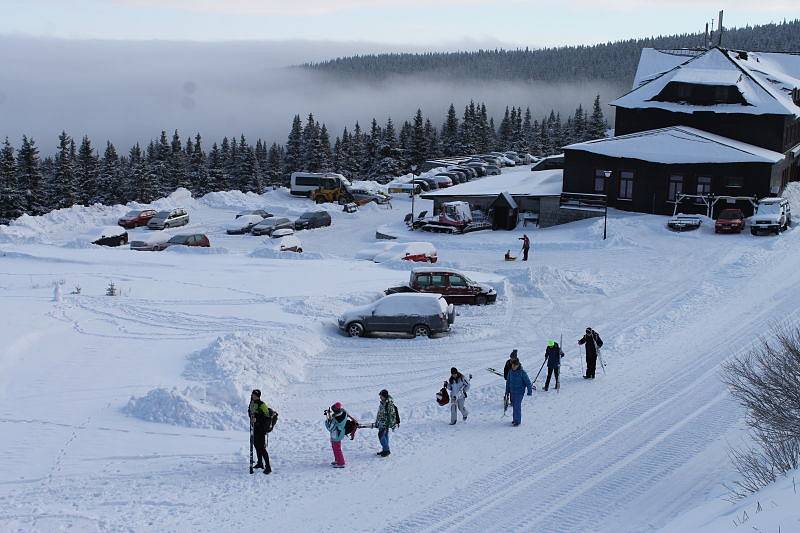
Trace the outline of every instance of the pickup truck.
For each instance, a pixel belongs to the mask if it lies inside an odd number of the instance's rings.
[[[387,289],[384,294],[404,293],[413,292],[441,294],[449,304],[469,304],[480,305],[496,302],[497,292],[490,286],[474,282],[461,272],[452,269],[436,268],[416,268],[411,271],[409,283]]]

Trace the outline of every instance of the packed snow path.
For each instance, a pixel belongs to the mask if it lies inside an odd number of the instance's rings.
[[[340,310],[375,299],[382,289],[407,279],[407,264],[376,265],[352,259],[356,251],[372,242],[376,226],[400,220],[409,206],[397,199],[394,211],[366,208],[352,217],[335,211],[333,227],[299,233],[305,250],[323,255],[311,260],[265,259],[250,252],[263,246],[262,239],[226,236],[221,228],[241,208],[265,207],[281,214],[300,214],[309,204],[276,191],[262,197],[233,194],[189,201],[195,227],[208,233],[218,253],[147,253],[74,246],[69,228],[119,214],[87,209],[74,218],[64,212],[56,223],[39,222],[35,233],[0,232],[0,304],[7,319],[0,327],[5,342],[0,362],[0,529],[32,531],[242,530],[264,527],[266,505],[270,530],[435,531],[647,531],[664,526],[681,513],[723,493],[718,482],[731,476],[725,447],[739,437],[742,414],[719,381],[719,363],[748,346],[775,321],[796,317],[800,283],[799,233],[793,229],[776,238],[714,234],[707,225],[691,234],[668,233],[662,217],[613,213],[608,241],[601,241],[602,221],[593,220],[542,230],[424,236],[436,245],[442,265],[460,268],[500,289],[497,305],[461,308],[451,334],[433,339],[378,338],[350,339],[339,334],[334,321]],[[334,472],[321,410],[341,400],[353,415],[371,422],[383,387],[392,393],[401,411],[402,425],[392,436],[392,457],[380,459],[375,431],[363,430],[344,446],[348,468]],[[532,398],[524,399],[522,427],[510,428],[510,417],[501,418],[503,382],[484,368],[500,368],[513,347],[533,380],[541,363],[545,342],[564,333],[562,391],[542,392],[544,371]],[[247,434],[237,412],[240,391],[257,386],[271,393],[264,398],[282,416],[269,441],[274,475],[247,475]],[[468,422],[449,427],[449,408],[436,407],[433,397],[453,365],[473,375]],[[583,381],[577,340],[588,324],[604,336],[607,376],[598,368],[595,381]],[[131,396],[142,398],[155,389],[166,391],[160,402],[145,404],[165,423],[147,422],[123,413]],[[505,263],[501,257],[525,231],[534,235],[532,261]],[[251,354],[267,353],[271,368],[261,374]],[[122,297],[102,296],[110,279],[122,289]],[[53,281],[64,280],[62,302],[53,302]],[[82,294],[68,294],[77,283]]]

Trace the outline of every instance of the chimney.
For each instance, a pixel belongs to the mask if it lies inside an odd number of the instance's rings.
[[[737,58],[741,60],[747,61],[748,59],[748,53],[745,51],[739,51],[737,54]]]

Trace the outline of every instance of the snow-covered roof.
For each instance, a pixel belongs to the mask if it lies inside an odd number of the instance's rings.
[[[678,112],[691,113],[699,111],[712,111],[717,113],[768,114],[789,115],[800,117],[800,107],[794,103],[791,97],[791,89],[800,86],[800,54],[759,52],[743,52],[718,48],[701,51],[683,50],[657,50],[645,48],[641,54],[632,90],[610,104],[624,108],[655,108]],[[745,103],[726,103],[710,105],[701,105],[684,102],[667,102],[654,100],[669,82],[680,82],[699,85],[735,86],[744,99]]]
[[[612,157],[620,157],[667,164],[694,163],[766,163],[773,164],[783,159],[785,155],[762,148],[686,126],[674,126],[665,128],[600,139],[569,145],[564,149],[589,152]]]
[[[505,191],[512,196],[559,196],[563,188],[563,169],[537,171],[532,172],[526,167],[513,170],[504,170],[502,174],[474,180],[454,186],[425,193],[420,196],[425,199],[434,199],[438,197],[452,197],[497,196]]]

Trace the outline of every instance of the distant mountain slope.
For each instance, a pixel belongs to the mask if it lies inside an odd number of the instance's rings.
[[[434,76],[461,79],[484,79],[526,81],[554,81],[603,80],[629,85],[632,81],[641,49],[645,47],[666,48],[700,47],[703,40],[702,34],[683,34],[641,39],[632,39],[588,46],[570,46],[554,48],[505,50],[501,49],[445,53],[400,53],[360,55],[301,65],[306,69],[322,72],[337,76],[379,80],[394,75],[425,74]],[[739,49],[771,51],[800,51],[800,19],[787,22],[724,30],[722,46]]]

